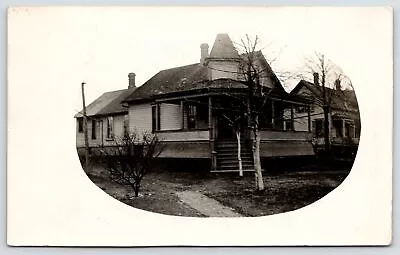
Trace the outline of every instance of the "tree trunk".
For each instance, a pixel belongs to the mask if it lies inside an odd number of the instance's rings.
[[[330,142],[329,121],[329,111],[328,107],[323,107],[324,115],[324,151],[326,156],[329,155],[330,151]]]
[[[253,146],[253,156],[255,171],[256,180],[257,190],[261,191],[264,190],[264,185],[261,168],[260,151],[260,133],[258,129],[254,129],[256,130],[253,130],[254,135]]]
[[[238,150],[237,155],[239,167],[239,176],[242,177],[243,175],[243,171],[241,155],[241,140],[240,131],[237,130],[236,133],[237,142]]]
[[[139,194],[140,184],[135,183],[133,187],[134,189],[135,197],[138,197]]]

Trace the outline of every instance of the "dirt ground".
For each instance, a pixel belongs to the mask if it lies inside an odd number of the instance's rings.
[[[109,180],[107,171],[98,166],[86,172],[90,179],[102,190],[118,200],[133,207],[153,212],[170,215],[198,217],[209,217],[204,212],[211,208],[200,208],[194,209],[187,201],[183,201],[178,195],[185,191],[195,192],[217,201],[221,205],[240,215],[247,216],[260,216],[286,212],[301,208],[314,202],[321,198],[338,186],[348,175],[349,170],[334,170],[330,169],[321,171],[291,171],[273,175],[264,172],[265,192],[255,192],[254,173],[246,173],[244,177],[240,177],[236,174],[204,174],[180,171],[157,171],[148,173],[143,180],[139,197],[135,197],[130,187],[120,185]]]

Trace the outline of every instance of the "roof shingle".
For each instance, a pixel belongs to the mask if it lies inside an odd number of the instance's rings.
[[[354,90],[347,90],[349,89],[339,91],[331,88],[326,87],[329,96],[331,101],[331,107],[336,109],[345,110],[358,110],[358,105],[356,97]],[[290,93],[291,95],[295,95],[299,92],[302,87],[306,87],[310,91],[314,94],[313,95],[319,98],[322,98],[322,86],[316,86],[312,83],[304,80],[301,80],[297,85]]]
[[[136,89],[134,88],[130,89],[127,89],[107,92],[103,94],[98,98],[86,107],[86,113],[88,117],[92,116],[101,115],[107,115],[120,113],[127,112],[127,109],[122,105],[122,101],[130,94]],[[83,117],[83,110],[73,116],[76,118]]]

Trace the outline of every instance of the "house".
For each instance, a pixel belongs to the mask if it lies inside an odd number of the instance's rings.
[[[135,84],[135,73],[129,73],[129,85],[127,89],[107,92],[102,95],[86,107],[88,138],[88,146],[92,153],[97,153],[95,148],[115,146],[116,144],[115,138],[123,136],[128,130],[128,108],[122,104],[122,101],[136,89]],[[85,148],[85,142],[83,122],[83,116],[82,111],[73,116],[76,118],[76,144],[79,155],[83,155]]]
[[[339,153],[355,154],[358,147],[361,127],[359,110],[354,90],[350,89],[342,89],[340,80],[336,80],[334,88],[326,88],[327,97],[330,102],[330,110],[328,115],[329,123],[329,138],[332,149]],[[313,102],[312,106],[310,110],[311,114],[308,117],[307,109],[301,106],[294,108],[294,130],[307,130],[308,120],[310,116],[313,137],[312,142],[317,152],[324,148],[324,117],[322,105],[322,87],[318,85],[319,76],[316,72],[314,75],[314,83],[302,80],[297,85],[289,94],[297,97],[300,96]],[[287,109],[286,116],[289,115]]]
[[[244,55],[239,55],[231,40],[227,34],[218,34],[210,52],[207,44],[203,43],[200,47],[200,62],[188,65],[162,70],[132,92],[123,100],[123,104],[128,106],[128,114],[129,132],[154,132],[166,146],[159,158],[190,159],[201,159],[207,161],[212,172],[219,172],[238,171],[236,155],[237,147],[234,135],[224,116],[226,113],[236,111],[246,97],[248,91],[241,74]],[[307,103],[287,93],[264,57],[261,51],[255,53],[255,65],[260,71],[260,82],[265,90],[268,98],[263,108],[263,117],[260,121],[261,131],[261,158],[301,156],[314,154],[311,142],[311,126],[304,130],[287,129],[283,126],[288,121],[293,124],[293,113],[290,120],[284,120],[284,110],[291,106],[306,107]],[[254,170],[251,147],[252,136],[245,119],[240,123],[243,138],[242,153],[243,166],[244,170]]]

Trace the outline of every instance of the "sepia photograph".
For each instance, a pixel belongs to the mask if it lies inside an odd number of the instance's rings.
[[[392,10],[388,8],[336,7],[69,7],[16,7],[8,9],[8,219],[8,245],[89,246],[169,246],[184,245],[207,246],[318,245],[388,245],[391,241],[392,101],[393,93]],[[135,236],[135,229],[143,229],[143,234]]]
[[[197,49],[199,60],[184,66],[173,67],[161,70],[142,84],[136,84],[136,73],[127,74],[126,89],[105,92],[86,107],[84,88],[86,84],[82,82],[83,110],[75,115],[77,126],[76,140],[78,153],[85,171],[93,182],[108,194],[133,207],[159,213],[182,216],[219,217],[262,216],[294,210],[316,201],[338,186],[348,175],[356,156],[361,128],[359,111],[355,92],[350,79],[341,69],[322,53],[317,52],[305,58],[303,65],[296,71],[274,71],[271,66],[283,53],[269,52],[258,36],[243,35],[238,42],[233,42],[227,33],[219,33],[212,44],[201,43]]]

